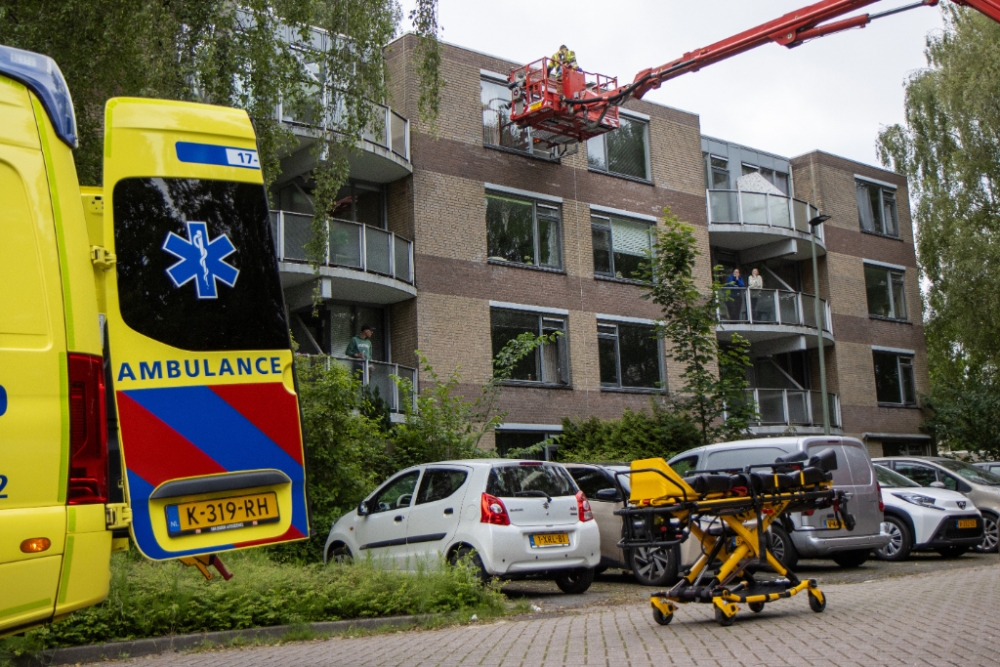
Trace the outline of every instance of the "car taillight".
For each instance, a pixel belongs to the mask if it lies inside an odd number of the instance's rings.
[[[885,508],[880,485],[877,481],[876,486],[878,494],[879,501],[878,503],[879,511],[883,513]]]
[[[589,501],[581,490],[576,493],[576,497],[578,508],[578,515],[581,522],[593,520],[593,513]]]
[[[484,523],[498,525],[510,525],[510,519],[506,509],[502,501],[498,498],[483,492],[481,500],[481,522]]]
[[[108,496],[108,461],[105,384],[102,358],[98,356],[69,353],[68,360],[70,434],[70,458],[67,502],[71,505],[106,503]]]

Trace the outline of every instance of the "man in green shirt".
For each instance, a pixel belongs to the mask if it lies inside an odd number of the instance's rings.
[[[351,339],[346,349],[345,353],[348,357],[368,360],[372,360],[372,343],[370,339],[374,332],[374,328],[366,323],[361,328],[360,334]]]

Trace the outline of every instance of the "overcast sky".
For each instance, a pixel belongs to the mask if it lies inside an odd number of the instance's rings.
[[[925,66],[924,50],[926,35],[943,27],[939,8],[920,8],[877,21],[863,29],[832,35],[791,50],[772,43],[695,73],[684,75],[647,94],[645,99],[700,114],[702,133],[788,157],[818,149],[877,165],[874,143],[880,127],[903,121],[904,81],[909,74]],[[674,60],[685,53],[710,44],[810,4],[810,0],[573,0],[564,1],[506,0],[501,3],[478,0],[439,0],[439,17],[444,41],[519,62],[527,62],[552,53],[563,42],[576,52],[581,68],[619,77],[619,83],[630,82],[638,71]],[[867,8],[873,13],[908,4],[910,0],[885,0]],[[403,0],[404,11],[409,11],[413,0]]]

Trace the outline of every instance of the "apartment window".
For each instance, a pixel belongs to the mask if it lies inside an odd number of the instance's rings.
[[[901,320],[907,320],[907,315],[904,286],[905,280],[905,272],[878,265],[865,264],[864,268],[869,315]]]
[[[593,138],[587,141],[589,169],[641,179],[649,181],[648,158],[648,124],[644,121],[621,115],[619,129]]]
[[[484,77],[481,81],[481,97],[483,120],[483,140],[485,144],[520,151],[542,157],[550,157],[549,152],[541,149],[535,149],[530,128],[521,128],[510,121],[511,94],[505,83]]]
[[[502,430],[495,430],[496,452],[501,457],[506,457],[511,450],[521,450],[534,447],[554,436],[558,437],[559,433],[542,431],[524,431]],[[553,445],[547,445],[543,448],[539,448],[534,452],[526,454],[519,454],[518,458],[529,460],[554,460],[557,446]]]
[[[548,268],[561,269],[560,210],[558,205],[545,203],[498,194],[486,194],[487,209],[488,251],[489,259]]]
[[[874,350],[873,352],[877,400],[880,404],[903,405],[916,405],[916,394],[912,355]]]
[[[569,381],[565,317],[521,311],[493,308],[491,312],[491,332],[493,356],[496,357],[508,342],[527,332],[537,335],[545,335],[560,333],[552,343],[540,346],[534,352],[521,359],[514,367],[511,380],[552,385],[567,385]]]
[[[617,278],[638,280],[641,276],[640,269],[652,246],[652,232],[655,227],[653,223],[611,215],[591,214],[595,274]]]
[[[730,189],[728,166],[728,159],[721,157],[714,156],[709,156],[709,169],[710,179],[708,188],[712,190],[720,189],[723,190]]]
[[[627,388],[656,389],[661,382],[661,360],[658,341],[654,327],[650,325],[603,322],[598,322],[598,345],[601,387],[606,389]]]
[[[859,212],[860,226],[863,231],[892,237],[899,237],[899,232],[895,191],[867,181],[856,180],[856,193]]]

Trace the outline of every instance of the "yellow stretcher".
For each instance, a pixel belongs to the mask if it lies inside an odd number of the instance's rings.
[[[833,508],[842,527],[853,530],[855,521],[848,511],[844,492],[833,488],[831,471],[837,469],[836,452],[829,448],[811,457],[802,453],[776,459],[775,463],[748,467],[737,473],[730,470],[704,471],[684,479],[660,458],[633,461],[630,469],[616,474],[630,476],[630,497],[616,514],[623,516],[623,538],[618,546],[627,549],[642,547],[672,547],[692,536],[701,542],[703,554],[672,589],[651,595],[654,621],[662,625],[670,623],[679,604],[696,602],[713,604],[717,621],[725,627],[732,624],[739,609],[738,603],[746,603],[753,612],[761,612],[765,604],[807,591],[811,610],[822,613],[827,601],[814,579],[801,580],[777,560],[768,546],[767,528],[786,513]],[[767,564],[780,578],[770,581],[757,581],[749,570]]]

